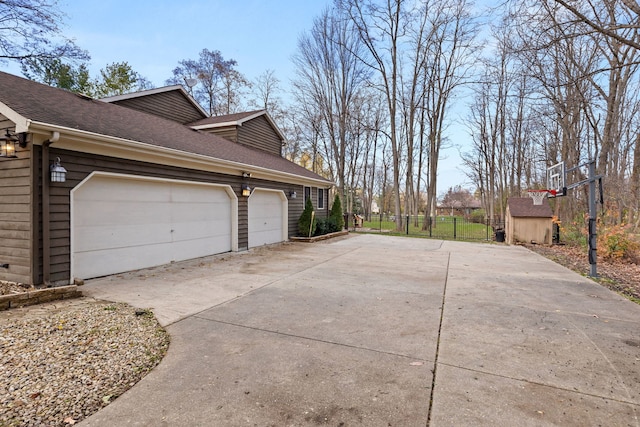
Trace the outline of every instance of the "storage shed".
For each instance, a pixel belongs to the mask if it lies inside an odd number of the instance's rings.
[[[517,198],[508,198],[507,205],[505,222],[506,240],[508,244],[514,244],[519,242],[524,243],[551,244],[552,240],[552,211],[546,198],[543,200],[541,205],[535,205],[533,199],[529,197],[521,197]]]

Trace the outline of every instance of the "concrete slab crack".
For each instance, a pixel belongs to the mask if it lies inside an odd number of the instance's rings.
[[[436,382],[438,361],[442,328],[446,299],[447,283],[449,275],[449,271],[451,256],[450,251],[447,256],[446,272],[445,277],[442,295],[442,299],[439,322],[435,355],[434,358],[434,362],[432,372],[432,381],[428,412],[426,426],[430,426],[433,406]]]

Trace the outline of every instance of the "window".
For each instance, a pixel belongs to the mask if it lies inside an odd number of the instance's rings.
[[[318,209],[323,209],[325,208],[324,201],[324,189],[320,188],[317,189],[318,193]]]
[[[308,201],[311,197],[311,188],[309,187],[304,187],[304,199],[303,201],[306,206],[307,199]]]

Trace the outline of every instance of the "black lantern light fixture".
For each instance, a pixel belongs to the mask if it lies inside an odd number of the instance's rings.
[[[59,156],[57,157],[54,163],[50,167],[50,178],[51,182],[64,183],[66,179],[67,170],[61,165]]]
[[[4,135],[0,136],[0,157],[13,158],[17,158],[16,151],[16,141],[22,147],[26,146],[26,139],[23,146],[23,144],[16,135],[11,133],[7,128]]]
[[[242,192],[242,196],[247,197],[249,197],[251,194],[251,188],[246,184],[242,184],[241,188]]]

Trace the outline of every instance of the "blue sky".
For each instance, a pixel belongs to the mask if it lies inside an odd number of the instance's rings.
[[[93,75],[110,63],[126,61],[138,72],[157,86],[162,86],[182,59],[197,59],[201,49],[219,50],[225,59],[235,59],[238,63],[237,69],[251,80],[269,69],[274,70],[277,77],[284,83],[292,76],[293,68],[290,59],[295,52],[298,36],[312,26],[313,19],[331,4],[331,0],[220,0],[216,1],[188,0],[177,1],[159,0],[105,0],[98,2],[82,0],[60,0],[59,6],[68,16],[67,25],[63,33],[73,38],[79,46],[89,51],[92,57],[90,70]]]

